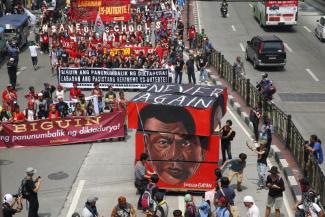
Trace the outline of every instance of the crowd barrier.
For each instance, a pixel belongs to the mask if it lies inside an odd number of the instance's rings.
[[[304,142],[305,140],[292,120],[290,114],[287,114],[272,102],[266,100],[263,96],[250,81],[250,79],[236,73],[234,73],[233,66],[229,61],[225,59],[223,54],[214,49],[213,50],[209,57],[209,62],[216,70],[219,76],[229,83],[234,91],[236,91],[245,101],[247,106],[252,107],[259,105],[261,105],[262,111],[263,114],[269,117],[273,126],[274,132],[284,142],[300,168],[303,171],[315,190],[320,194],[322,204],[325,204],[325,188],[323,187],[325,182],[325,176],[322,170],[313,157],[309,156],[310,159],[307,164],[305,157]],[[198,49],[203,48],[203,37],[197,33],[196,41],[197,40]]]

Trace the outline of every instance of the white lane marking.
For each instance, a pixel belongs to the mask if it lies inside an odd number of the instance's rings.
[[[288,216],[289,217],[294,217],[294,215],[292,209],[290,205],[287,197],[285,193],[283,195],[283,201],[286,208],[286,209]],[[270,168],[273,166],[270,160],[268,159],[267,158],[267,163]]]
[[[303,26],[305,30],[309,32],[310,34],[311,30],[306,26]]]
[[[238,125],[249,138],[251,138],[251,135],[241,123],[235,115],[229,108],[228,106],[227,109],[227,110]],[[283,198],[283,200],[286,208],[287,214],[288,212],[289,217],[293,217],[294,216],[290,205],[289,204],[288,199],[284,193]],[[270,167],[272,166],[270,161],[271,160],[267,159],[268,162],[267,162]]]
[[[307,68],[306,70],[313,79],[317,82],[321,81],[316,77],[316,76],[311,70]]]
[[[239,43],[240,47],[243,52],[245,52],[245,48],[242,43]]]
[[[197,20],[198,24],[197,22],[198,26],[198,30],[201,31],[200,28],[201,28],[201,24],[200,19],[201,21],[200,17],[198,5],[198,1],[194,1],[196,2],[196,6],[197,10],[196,9],[197,14],[197,18],[198,18]]]
[[[236,31],[236,29],[234,25],[231,26],[233,31]]]
[[[249,4],[249,5],[252,9],[253,5],[250,3]]]
[[[293,52],[291,48],[289,47],[287,43],[284,43],[285,48],[291,53]]]
[[[71,217],[74,212],[76,208],[82,191],[85,184],[86,180],[80,180],[79,182],[75,193],[71,204],[67,215],[66,217]]]
[[[21,71],[19,71],[18,70],[17,75],[21,74]]]
[[[21,71],[27,70],[25,69],[28,67],[23,66],[22,68],[21,66]]]
[[[182,213],[185,213],[185,204],[184,197],[182,196],[178,196],[178,209],[182,211]]]

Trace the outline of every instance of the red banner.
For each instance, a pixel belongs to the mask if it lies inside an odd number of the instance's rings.
[[[136,134],[136,160],[139,160],[141,153],[146,152],[149,156],[148,164],[147,164],[149,171],[157,173],[159,177],[158,186],[163,189],[170,189],[206,191],[213,189],[215,185],[216,178],[214,175],[214,171],[218,168],[219,154],[219,149],[220,137],[217,135],[206,137],[190,135],[170,134],[155,132],[148,132],[144,133],[139,130]],[[179,142],[186,140],[186,145],[180,145]],[[174,145],[168,145],[169,142]]]
[[[83,21],[94,22],[98,13],[100,14],[101,18],[104,23],[114,22],[125,22],[129,21],[131,17],[130,10],[131,7],[130,0],[122,0],[114,1],[116,0],[96,1],[82,1],[80,0],[75,3],[72,3],[71,12],[70,16],[73,21]]]
[[[45,120],[41,120],[29,122],[15,123],[3,123],[3,129],[0,133],[0,147],[25,146],[43,146],[67,144],[87,142],[112,138],[123,137],[125,132],[123,124],[124,125],[125,116],[124,112],[115,112],[111,113],[108,113],[97,116],[81,117],[72,117],[61,119]]]

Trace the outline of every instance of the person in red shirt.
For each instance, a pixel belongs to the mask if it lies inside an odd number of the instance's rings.
[[[44,48],[41,50],[45,53],[49,53],[49,36],[47,32],[46,32],[41,36],[42,38],[42,46],[40,47]]]
[[[14,122],[23,121],[25,120],[25,117],[24,112],[21,112],[18,104],[17,103],[14,107],[14,112],[12,114],[12,118]]]
[[[24,97],[28,100],[26,101],[34,103],[38,96],[38,95],[35,91],[34,87],[32,86],[29,87],[29,91]]]
[[[70,89],[70,99],[72,100],[74,99],[78,99],[81,94],[82,94],[80,89],[76,86],[78,86],[78,83],[77,82],[73,82],[73,88]]]
[[[14,107],[14,105],[17,99],[17,94],[16,92],[13,88],[11,84],[8,84],[6,89],[2,92],[2,99],[3,107],[7,110],[12,112]]]
[[[51,104],[50,107],[50,111],[48,115],[48,119],[58,119],[59,117],[59,113],[56,109],[56,106],[53,104]]]
[[[188,36],[189,44],[190,49],[194,49],[195,47],[195,42],[194,44],[195,40],[196,32],[194,25],[193,25],[189,28],[188,32]]]

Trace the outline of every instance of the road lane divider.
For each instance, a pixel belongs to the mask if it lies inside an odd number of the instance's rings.
[[[236,30],[235,26],[233,25],[231,26],[233,31],[235,32]]]
[[[303,26],[306,31],[310,33],[311,31],[307,26]]]
[[[239,43],[240,47],[243,52],[245,52],[245,48],[243,44],[241,43]]]
[[[86,181],[87,180],[79,180],[79,182],[71,204],[67,215],[66,217],[71,217],[74,212],[75,212],[80,196]]]
[[[293,52],[291,48],[289,47],[287,43],[284,43],[284,45],[287,51],[288,50],[291,54]]]
[[[308,68],[306,70],[311,77],[317,82],[319,82],[320,81],[314,73]]]

